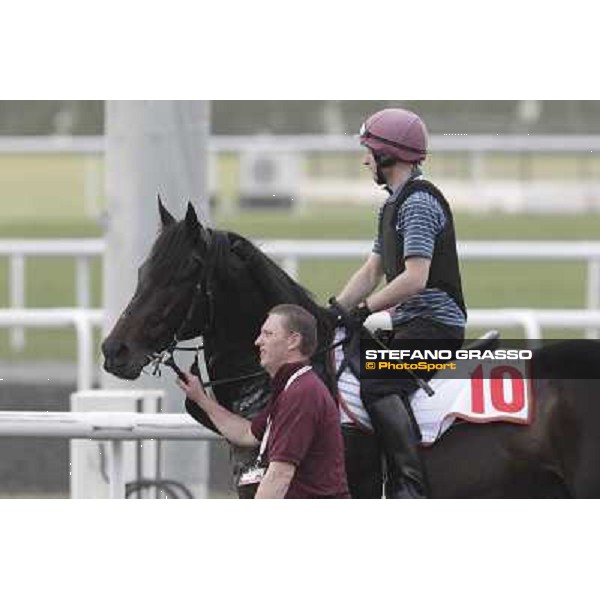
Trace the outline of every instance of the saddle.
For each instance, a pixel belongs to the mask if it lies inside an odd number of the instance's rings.
[[[361,333],[357,330],[346,338],[342,344],[344,357],[336,373],[336,379],[348,367],[353,374],[359,381],[361,376],[361,362],[360,349]],[[497,349],[499,345],[500,333],[496,330],[489,330],[482,336],[464,347],[465,350],[493,350]],[[377,329],[372,332],[373,337],[385,346],[389,346],[393,338],[393,331],[386,329]]]

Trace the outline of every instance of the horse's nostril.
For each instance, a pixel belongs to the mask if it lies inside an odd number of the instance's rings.
[[[119,340],[107,338],[102,345],[102,351],[106,359],[114,359],[123,358],[127,354],[128,350],[126,344]]]

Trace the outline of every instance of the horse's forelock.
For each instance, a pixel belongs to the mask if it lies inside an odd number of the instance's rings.
[[[184,222],[178,222],[163,228],[160,232],[152,247],[148,262],[150,272],[160,279],[166,278],[168,279],[176,275],[181,266],[186,264],[193,249],[193,244],[188,235],[186,229]]]

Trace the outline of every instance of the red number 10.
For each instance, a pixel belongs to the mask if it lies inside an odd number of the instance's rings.
[[[510,366],[499,366],[495,367],[491,370],[489,379],[483,379],[483,366],[479,365],[471,374],[471,386],[472,412],[482,414],[484,413],[484,382],[490,382],[491,400],[493,407],[498,411],[509,413],[515,413],[519,412],[524,408],[525,400],[525,386],[523,377],[521,373],[517,368]],[[506,401],[504,393],[504,375],[508,375],[512,384],[512,392],[510,401]]]

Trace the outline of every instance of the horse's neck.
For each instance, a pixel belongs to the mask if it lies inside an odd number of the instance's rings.
[[[225,344],[220,344],[209,336],[204,339],[205,351],[205,358],[209,375],[213,378],[218,378],[242,375],[251,370],[260,368],[255,350],[252,344],[248,343]]]

